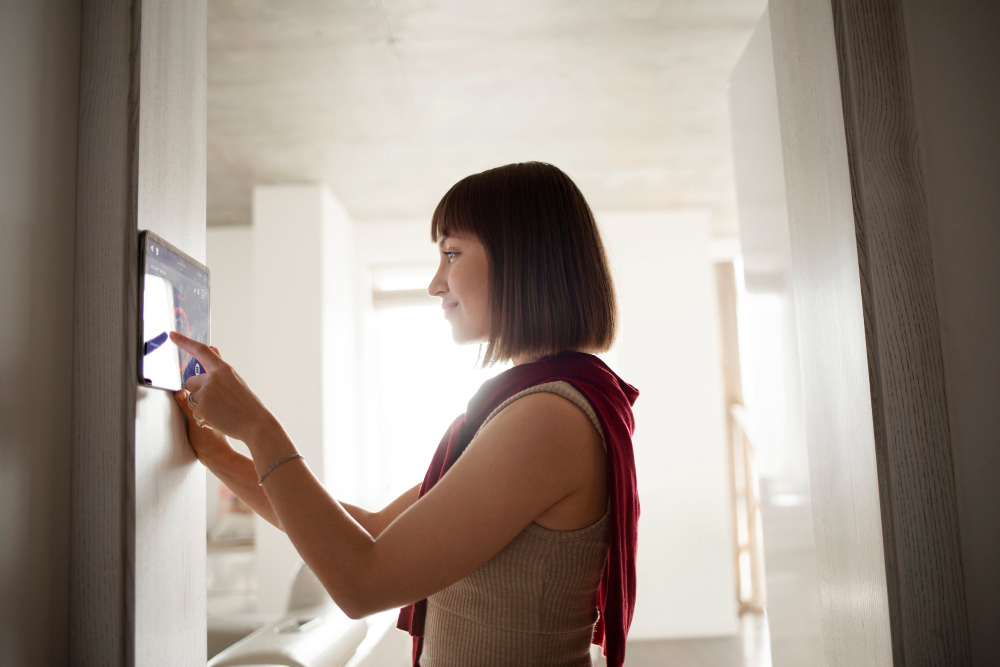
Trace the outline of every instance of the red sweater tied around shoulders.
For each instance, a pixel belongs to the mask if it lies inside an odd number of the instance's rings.
[[[600,645],[610,667],[621,667],[624,661],[626,636],[633,616],[636,595],[635,570],[639,508],[633,452],[631,439],[635,428],[632,407],[639,392],[619,377],[596,356],[577,352],[566,352],[514,367],[485,382],[468,403],[467,412],[456,419],[442,438],[419,490],[419,496],[426,494],[446,473],[465,450],[489,414],[508,398],[523,390],[539,384],[557,381],[567,381],[590,402],[601,424],[607,451],[607,478],[610,503],[609,556],[600,583],[598,595],[598,617],[592,643]],[[423,645],[424,622],[427,603],[425,599],[402,608],[396,626],[413,636],[413,666],[418,667]]]

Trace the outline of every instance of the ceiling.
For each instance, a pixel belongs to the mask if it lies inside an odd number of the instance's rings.
[[[442,195],[456,181],[471,173],[514,161],[543,160],[560,166],[577,182],[595,210],[631,210],[697,206],[711,209],[715,234],[733,234],[736,226],[725,84],[766,4],[761,0],[277,0],[209,0],[208,171],[208,224],[215,225],[249,224],[252,187],[256,184],[326,182],[356,221],[427,218]]]

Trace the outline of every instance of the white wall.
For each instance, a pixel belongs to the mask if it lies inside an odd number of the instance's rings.
[[[256,187],[253,202],[253,225],[248,228],[209,228],[208,265],[212,272],[213,342],[281,422],[319,479],[339,498],[350,501],[356,486],[354,467],[356,408],[354,401],[354,303],[351,226],[348,216],[324,184]],[[283,611],[294,566],[300,559],[285,534],[258,517],[255,521],[256,564],[258,576],[258,611],[265,612]]]
[[[710,250],[709,214],[701,209],[657,212],[605,213],[597,215],[611,260],[621,312],[621,327],[615,347],[617,373],[641,391],[635,407],[636,428],[634,443],[640,503],[637,604],[630,639],[735,634],[737,617],[728,464],[725,441],[719,336]]]
[[[745,289],[740,295],[739,330],[744,397],[760,478],[769,629],[773,667],[821,666],[824,661],[809,475],[792,285],[789,228],[775,76],[769,20],[765,11],[730,79],[729,98]]]
[[[69,531],[74,248],[80,33],[80,2],[0,2],[0,233],[0,456],[0,663],[14,665],[59,665],[68,660]]]
[[[386,501],[378,491],[386,485],[380,465],[380,438],[376,427],[380,414],[375,403],[378,399],[377,372],[377,348],[375,338],[375,313],[372,301],[372,272],[380,267],[413,267],[433,274],[437,267],[437,250],[429,237],[429,220],[404,220],[400,221],[372,221],[356,224],[354,234],[354,258],[358,354],[362,371],[358,375],[357,393],[361,398],[359,421],[358,476],[364,480],[360,500],[364,506],[375,508]],[[414,471],[414,484],[421,480],[425,470]]]
[[[207,228],[206,249],[207,263],[211,273],[211,343],[219,348],[224,359],[231,364],[247,379],[252,370],[255,357],[253,336],[248,334],[249,319],[246,314],[254,312],[254,291],[251,287],[254,279],[253,238],[252,229],[248,226],[212,227]],[[206,523],[208,532],[213,529],[218,518],[219,506],[219,480],[208,472],[207,483]],[[250,455],[243,443],[233,442],[246,455]]]
[[[125,497],[126,517],[134,522],[134,535],[126,538],[135,554],[123,564],[123,575],[134,577],[133,605],[130,632],[134,634],[134,664],[166,667],[203,660],[206,643],[206,554],[203,547],[205,531],[205,474],[188,442],[184,418],[170,392],[138,386],[135,391],[134,451],[131,461],[125,461],[127,475],[134,475],[133,498]],[[131,220],[129,242],[133,243],[138,229],[148,229],[200,261],[205,258],[207,78],[207,0],[144,0],[130,12],[141,12],[141,48],[134,66],[139,68],[139,90],[133,89],[139,100],[135,176],[136,220]],[[106,285],[93,285],[97,294],[115,289],[113,281]],[[123,286],[122,300],[134,299],[134,292]],[[93,305],[90,296],[82,302],[78,294],[77,307]],[[76,384],[76,391],[92,389],[94,385]],[[94,21],[90,8],[85,6],[85,20]],[[101,32],[115,34],[111,28],[102,25]],[[135,245],[125,257],[135,258]],[[73,613],[87,613],[78,607]],[[85,261],[97,262],[96,255]]]

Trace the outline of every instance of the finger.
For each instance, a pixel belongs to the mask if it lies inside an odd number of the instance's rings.
[[[181,404],[182,409],[192,422],[199,422],[204,417],[198,412],[203,412],[203,408],[200,406],[197,394],[195,392],[185,391],[185,397]]]
[[[210,427],[204,415],[204,409],[199,402],[198,393],[192,390],[185,389],[175,393],[175,397],[178,401],[190,424],[202,427]],[[193,377],[188,380],[196,379]]]
[[[213,428],[208,422],[196,415],[188,400],[190,393],[186,390],[181,390],[173,394],[186,418],[190,427],[195,426],[203,428]]]
[[[170,332],[170,339],[175,345],[188,352],[197,359],[208,372],[215,370],[220,367],[225,363],[220,356],[207,345],[177,332]]]
[[[185,389],[182,389],[174,393],[174,397],[184,413],[189,414],[191,410],[188,400],[188,396],[190,392]]]
[[[195,419],[193,415],[193,410],[188,401],[189,392],[186,390],[181,390],[173,394],[180,408],[184,414],[185,418],[189,425],[195,423]]]
[[[186,389],[182,389],[181,391],[175,393],[175,397],[182,408],[187,413],[192,413],[197,403],[197,398],[194,393]]]
[[[196,426],[203,427],[210,427],[204,414],[204,409],[200,404],[196,404],[196,406],[191,409],[191,420]]]
[[[193,393],[202,389],[207,381],[208,375],[204,373],[197,375],[193,375],[187,378],[184,382],[184,388]]]

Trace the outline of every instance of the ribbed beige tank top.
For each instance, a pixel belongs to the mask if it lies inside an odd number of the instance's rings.
[[[607,510],[597,522],[581,529],[566,531],[552,530],[533,522],[494,558],[458,582],[428,597],[421,667],[550,666],[591,667],[589,648],[598,614],[597,595],[608,552],[607,528],[610,514]],[[601,434],[601,426],[589,402],[568,383],[559,381],[535,386],[514,395],[490,414],[484,425],[511,402],[528,394],[544,391],[560,395],[575,403],[586,413]]]

